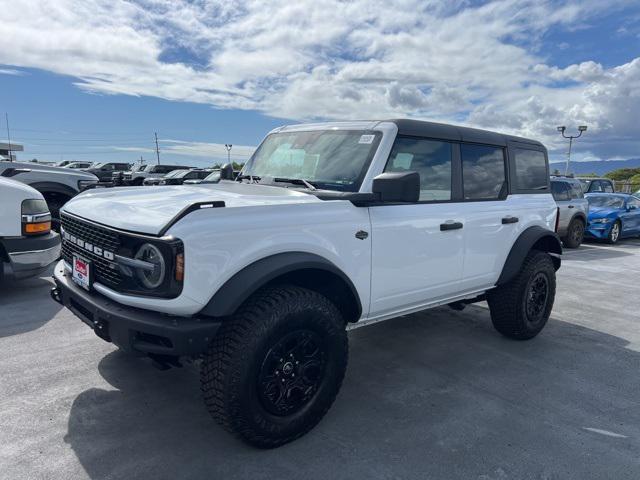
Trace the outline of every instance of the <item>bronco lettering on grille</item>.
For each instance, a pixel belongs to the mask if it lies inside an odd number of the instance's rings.
[[[78,247],[93,253],[106,259],[113,261],[115,257],[113,252],[105,250],[71,234],[64,232],[63,235],[63,241],[74,244]]]

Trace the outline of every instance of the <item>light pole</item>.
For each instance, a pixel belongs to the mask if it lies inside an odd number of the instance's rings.
[[[225,144],[225,147],[227,151],[228,155],[228,163],[231,163],[230,158],[230,153],[233,145],[231,144]]]
[[[578,131],[579,131],[578,135],[573,135],[567,136],[565,134],[566,126],[558,126],[556,130],[562,134],[563,138],[569,138],[570,140],[569,147],[566,164],[565,175],[568,175],[570,166],[570,159],[572,146],[572,142],[574,138],[578,138],[587,130],[587,126],[583,125],[578,127]]]

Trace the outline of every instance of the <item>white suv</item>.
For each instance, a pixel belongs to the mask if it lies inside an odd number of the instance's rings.
[[[265,139],[234,182],[226,167],[218,184],[88,192],[63,207],[63,260],[56,266],[54,297],[92,326],[97,335],[123,349],[151,357],[162,366],[176,365],[182,356],[202,359],[201,380],[206,406],[219,423],[253,445],[272,448],[302,436],[319,422],[337,396],[347,365],[347,329],[446,304],[456,308],[487,299],[495,328],[506,337],[523,340],[536,336],[547,323],[553,304],[562,245],[554,231],[558,209],[550,192],[547,153],[539,142],[480,130],[411,120],[295,125],[274,130]]]

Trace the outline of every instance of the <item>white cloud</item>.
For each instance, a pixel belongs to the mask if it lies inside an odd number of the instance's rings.
[[[4,75],[21,76],[25,75],[25,72],[20,70],[3,68],[0,68],[0,75]]]
[[[324,118],[339,119],[408,116],[469,124],[540,138],[555,150],[564,148],[554,126],[588,124],[590,128],[582,144],[594,156],[637,155],[640,133],[636,112],[640,111],[640,58],[609,69],[592,60],[561,67],[550,63],[543,49],[543,36],[552,28],[585,29],[606,9],[616,8],[625,2],[571,1],[560,6],[551,0],[498,0],[474,7],[464,0],[351,0],[300,0],[288,3],[272,0],[190,2],[186,0],[141,0],[134,2],[103,0],[0,0],[2,9],[0,65],[40,68],[78,78],[76,84],[84,90],[109,94],[148,95],[172,100],[204,103],[219,108],[253,109],[275,116],[297,120]],[[220,147],[209,144],[176,144],[169,148],[177,154],[209,156]],[[615,145],[609,152],[602,145]],[[193,60],[176,63],[182,57]]]
[[[213,160],[226,160],[227,156],[227,151],[224,144],[201,142],[193,142],[169,139],[159,139],[161,155],[175,155],[189,157],[201,157]],[[233,161],[240,162],[245,162],[253,153],[256,147],[252,146],[233,145],[231,149],[231,157]],[[155,153],[155,149],[143,147],[132,147],[112,146],[111,149],[122,152]],[[105,147],[95,147],[99,149]]]

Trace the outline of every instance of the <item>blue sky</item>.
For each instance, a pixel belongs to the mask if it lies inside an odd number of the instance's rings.
[[[101,0],[74,1],[0,0],[6,20],[0,23],[0,36],[4,44],[0,52],[0,138],[5,137],[4,112],[8,112],[13,140],[26,146],[18,158],[112,160],[154,160],[153,132],[158,132],[162,162],[207,165],[224,157],[224,143],[232,143],[234,160],[243,161],[271,128],[287,123],[323,119],[409,117],[451,122],[534,137],[546,143],[555,159],[561,159],[567,146],[556,134],[555,125],[590,125],[586,136],[575,144],[575,160],[638,158],[640,153],[640,1],[574,2],[507,0],[484,2],[432,0],[369,1],[303,0],[290,4],[275,1],[215,2],[144,0],[125,2]]]

